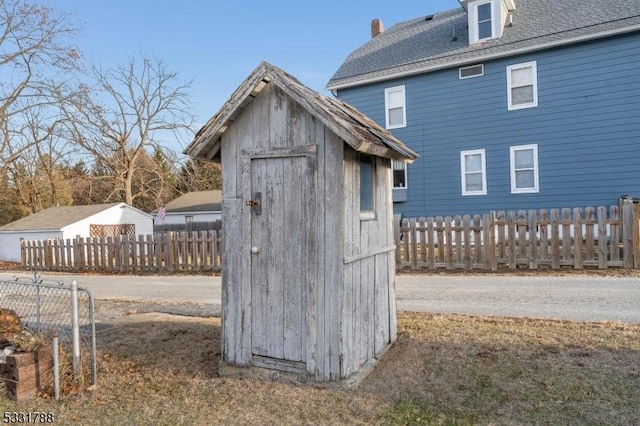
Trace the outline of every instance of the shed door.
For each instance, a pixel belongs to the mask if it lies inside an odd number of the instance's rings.
[[[252,202],[244,210],[250,214],[251,270],[251,333],[254,362],[261,357],[303,363],[306,358],[307,275],[312,273],[308,263],[311,239],[310,235],[311,224],[309,218],[315,216],[308,209],[313,199],[313,162],[311,157],[302,155],[270,158],[254,158],[250,160],[250,194]]]

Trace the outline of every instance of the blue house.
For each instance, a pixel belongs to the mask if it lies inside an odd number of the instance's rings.
[[[421,156],[411,166],[394,162],[394,210],[406,217],[486,213],[490,211],[593,206],[617,204],[621,195],[640,195],[640,0],[460,0],[461,7],[394,25],[385,32],[379,19],[372,22],[372,40],[350,54],[329,82],[326,88],[388,129]]]

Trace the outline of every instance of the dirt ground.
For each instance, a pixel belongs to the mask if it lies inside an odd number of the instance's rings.
[[[636,405],[640,397],[640,326],[615,323],[576,323],[561,321],[406,313],[399,314],[399,338],[357,390],[323,389],[297,383],[254,379],[230,379],[217,376],[220,357],[220,318],[197,318],[149,312],[124,315],[107,322],[98,335],[99,386],[92,392],[68,396],[61,402],[42,400],[32,406],[20,406],[21,410],[32,408],[55,410],[61,424],[110,424],[188,424],[201,425],[224,424],[424,424],[428,425],[545,424],[638,424],[640,420]],[[17,410],[15,406],[0,405],[0,409]]]
[[[0,261],[0,270],[13,270],[20,271],[22,267],[21,263],[17,262],[10,262]]]

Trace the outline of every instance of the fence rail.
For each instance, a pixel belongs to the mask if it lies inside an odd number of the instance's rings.
[[[632,269],[640,267],[640,247],[638,235],[638,204],[628,200],[617,206],[580,209],[540,210],[499,212],[485,215],[405,219],[396,230],[396,260],[398,269],[436,269],[489,270],[525,268],[534,270],[540,268],[557,269],[570,267],[576,269],[591,268],[606,269],[612,267]]]
[[[220,270],[222,246],[221,231],[208,231],[206,232],[168,232],[134,238],[125,236],[45,240],[33,241],[23,241],[21,247],[22,266],[26,269],[33,269],[49,271],[80,271],[85,270],[108,271],[166,271],[195,270]]]
[[[204,222],[198,221],[179,224],[154,224],[154,233],[175,232],[209,231],[210,230],[220,231],[222,228],[222,220],[217,220],[215,221],[210,221]]]
[[[627,198],[618,206],[591,208],[560,209],[499,212],[485,215],[405,219],[395,227],[397,269],[432,269],[490,270],[507,269],[615,268],[640,269],[639,204]],[[22,264],[25,269],[57,271],[185,271],[220,270],[223,240],[221,231],[201,232],[168,232],[134,238],[123,236],[100,238],[79,238],[68,240],[22,241]]]

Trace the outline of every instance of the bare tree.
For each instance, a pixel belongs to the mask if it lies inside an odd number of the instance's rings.
[[[0,226],[18,219],[30,213],[21,205],[18,194],[10,180],[7,171],[3,170],[0,174]]]
[[[182,131],[191,131],[193,120],[189,107],[189,94],[190,82],[184,83],[178,82],[178,73],[167,70],[161,60],[143,57],[130,59],[128,65],[106,70],[96,67],[92,70],[96,83],[96,92],[87,91],[76,99],[72,108],[66,108],[73,141],[83,148],[93,159],[109,169],[114,188],[108,199],[121,200],[133,205],[136,198],[146,196],[149,186],[145,183],[134,185],[135,175],[144,172],[141,160],[146,149],[153,152],[168,150],[167,141],[176,139]]]
[[[65,166],[73,154],[74,149],[60,133],[61,121],[60,117],[45,115],[44,112],[51,112],[51,109],[34,109],[25,111],[21,129],[19,133],[20,137],[27,141],[23,146],[19,158],[6,165],[11,183],[18,196],[20,205],[30,212],[36,212],[52,206],[67,205],[72,203],[71,185],[65,174]]]
[[[150,155],[145,152],[139,157],[139,173],[136,174],[133,184],[134,192],[141,195],[137,199],[135,206],[145,211],[151,211],[159,207],[175,197],[175,168],[165,160],[164,153],[160,151],[156,151],[153,156]]]
[[[176,184],[176,190],[181,193],[185,193],[193,191],[198,191],[218,189],[222,189],[222,171],[220,163],[206,162],[196,159],[189,159],[181,168],[177,175]]]
[[[77,48],[68,42],[70,38],[77,30],[68,15],[53,10],[46,6],[30,3],[20,0],[0,0],[0,168],[3,168],[20,157],[23,152],[37,142],[28,131],[28,126],[25,127],[25,115],[36,109],[54,108],[62,100],[60,94],[67,91],[64,87],[67,83],[69,72],[78,70],[80,58]]]

